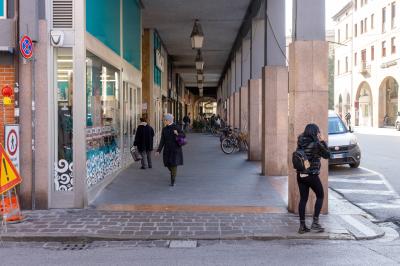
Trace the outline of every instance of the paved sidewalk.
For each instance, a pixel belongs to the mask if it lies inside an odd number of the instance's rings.
[[[49,211],[33,211],[25,212],[26,220],[21,224],[7,224],[7,232],[2,235],[2,240],[39,241],[66,241],[99,240],[162,240],[179,239],[212,240],[252,239],[259,240],[288,239],[339,239],[343,240],[356,239],[370,239],[382,236],[384,232],[359,215],[330,215],[321,217],[321,222],[327,228],[325,233],[309,233],[302,235],[297,234],[298,224],[298,216],[286,213],[268,213],[264,214],[244,213],[170,212],[115,212],[92,210],[51,210]],[[374,232],[369,235],[363,233],[360,224],[367,229],[367,233]]]
[[[124,207],[128,210],[137,205],[180,205],[223,206],[270,207],[286,209],[286,204],[279,191],[273,184],[273,178],[260,175],[261,169],[260,163],[247,161],[247,155],[243,153],[236,153],[229,155],[224,154],[221,150],[218,138],[201,134],[188,134],[188,144],[183,147],[184,153],[184,165],[178,168],[178,175],[175,187],[169,187],[170,179],[168,170],[162,164],[162,156],[154,158],[153,169],[140,170],[140,164],[136,163],[120,173],[116,179],[108,186],[91,205],[104,210],[115,210],[116,204],[119,211]]]

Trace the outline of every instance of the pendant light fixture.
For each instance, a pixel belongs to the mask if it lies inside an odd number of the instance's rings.
[[[191,36],[191,41],[192,49],[201,49],[203,46],[204,36],[201,25],[200,24],[198,19],[196,19],[194,23],[194,26],[190,38]]]
[[[204,62],[201,52],[201,50],[198,50],[197,52],[196,61],[195,59],[196,66],[196,70],[198,71],[202,71],[204,68]]]

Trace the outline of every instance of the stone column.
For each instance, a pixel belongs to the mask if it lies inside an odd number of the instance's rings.
[[[234,125],[234,94],[232,94],[229,99],[229,104],[230,102],[229,109],[229,114],[230,112],[229,119],[229,125],[233,127]]]
[[[246,86],[242,86],[240,90],[240,130],[243,132],[248,133],[248,101],[249,103],[248,96],[248,89]]]
[[[262,71],[262,169],[263,175],[276,176],[287,175],[287,140],[288,106],[288,72],[287,74],[285,47],[286,43],[285,30],[285,13],[285,1],[277,0],[266,0],[265,11],[268,17],[265,20],[265,45],[264,60],[265,66]]]
[[[240,92],[238,91],[237,90],[234,94],[234,128],[240,128]]]
[[[283,66],[268,66],[263,69],[262,100],[262,146],[263,150],[262,155],[262,174],[269,176],[283,176],[287,175],[287,153],[288,131],[288,74],[287,67]]]
[[[248,159],[251,161],[261,161],[261,149],[262,151],[261,142],[261,95],[262,97],[261,88],[261,79],[251,79],[248,83],[248,89],[249,87],[248,94],[248,112],[249,142]]]
[[[293,13],[295,29],[293,33],[294,42],[289,46],[289,144],[288,148],[289,176],[289,204],[288,209],[292,212],[297,212],[299,197],[296,176],[293,170],[290,157],[297,145],[297,137],[304,129],[307,123],[316,123],[327,140],[328,104],[328,44],[325,40],[325,1],[305,0],[293,0]],[[320,177],[324,188],[325,196],[322,213],[327,213],[328,209],[328,164],[326,160],[322,160],[322,165]],[[315,200],[314,193],[311,192],[307,207],[307,213],[312,213]]]
[[[309,123],[314,123],[318,125],[326,140],[327,139],[328,109],[328,43],[324,41],[296,41],[290,45],[289,49],[290,57],[290,65],[289,70],[290,74],[289,87],[289,142],[288,151],[289,173],[289,211],[294,212],[298,211],[299,194],[297,185],[296,174],[291,164],[291,154],[296,149],[298,136],[304,131],[305,126]],[[325,195],[324,204],[322,213],[327,213],[328,209],[328,161],[321,159],[322,165],[320,176],[324,189]],[[314,193],[311,192],[307,207],[307,213],[312,213],[315,200]]]

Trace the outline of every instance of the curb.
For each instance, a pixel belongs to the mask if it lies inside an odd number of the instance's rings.
[[[182,236],[167,236],[163,237],[153,236],[127,236],[105,235],[27,235],[2,235],[0,238],[1,241],[16,242],[83,242],[106,241],[145,241],[168,240],[199,240],[218,241],[241,240],[267,241],[280,240],[354,240],[355,238],[350,234],[340,234],[318,233],[311,233],[300,235],[296,234],[283,236],[281,235],[248,235],[240,236],[234,235],[221,237],[211,236],[192,236],[188,237]]]

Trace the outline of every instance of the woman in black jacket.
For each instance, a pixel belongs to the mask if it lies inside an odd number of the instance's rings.
[[[171,182],[170,186],[174,186],[177,173],[177,166],[183,165],[183,155],[182,148],[177,144],[176,137],[181,134],[183,135],[182,131],[173,121],[174,117],[170,114],[166,114],[163,121],[165,126],[162,131],[161,136],[160,143],[156,155],[158,155],[163,149],[163,160],[165,167],[169,168],[171,178]]]
[[[306,171],[297,174],[297,178],[300,195],[299,209],[300,223],[299,233],[302,234],[310,231],[310,229],[306,227],[305,220],[305,210],[309,194],[310,187],[316,195],[316,200],[313,217],[313,221],[311,229],[322,233],[324,229],[319,222],[319,216],[323,203],[324,195],[324,191],[319,177],[321,164],[321,157],[325,159],[329,159],[330,153],[326,142],[323,138],[317,125],[315,124],[308,124],[305,129],[303,134],[298,137],[298,149],[304,150],[308,160],[309,166]]]

